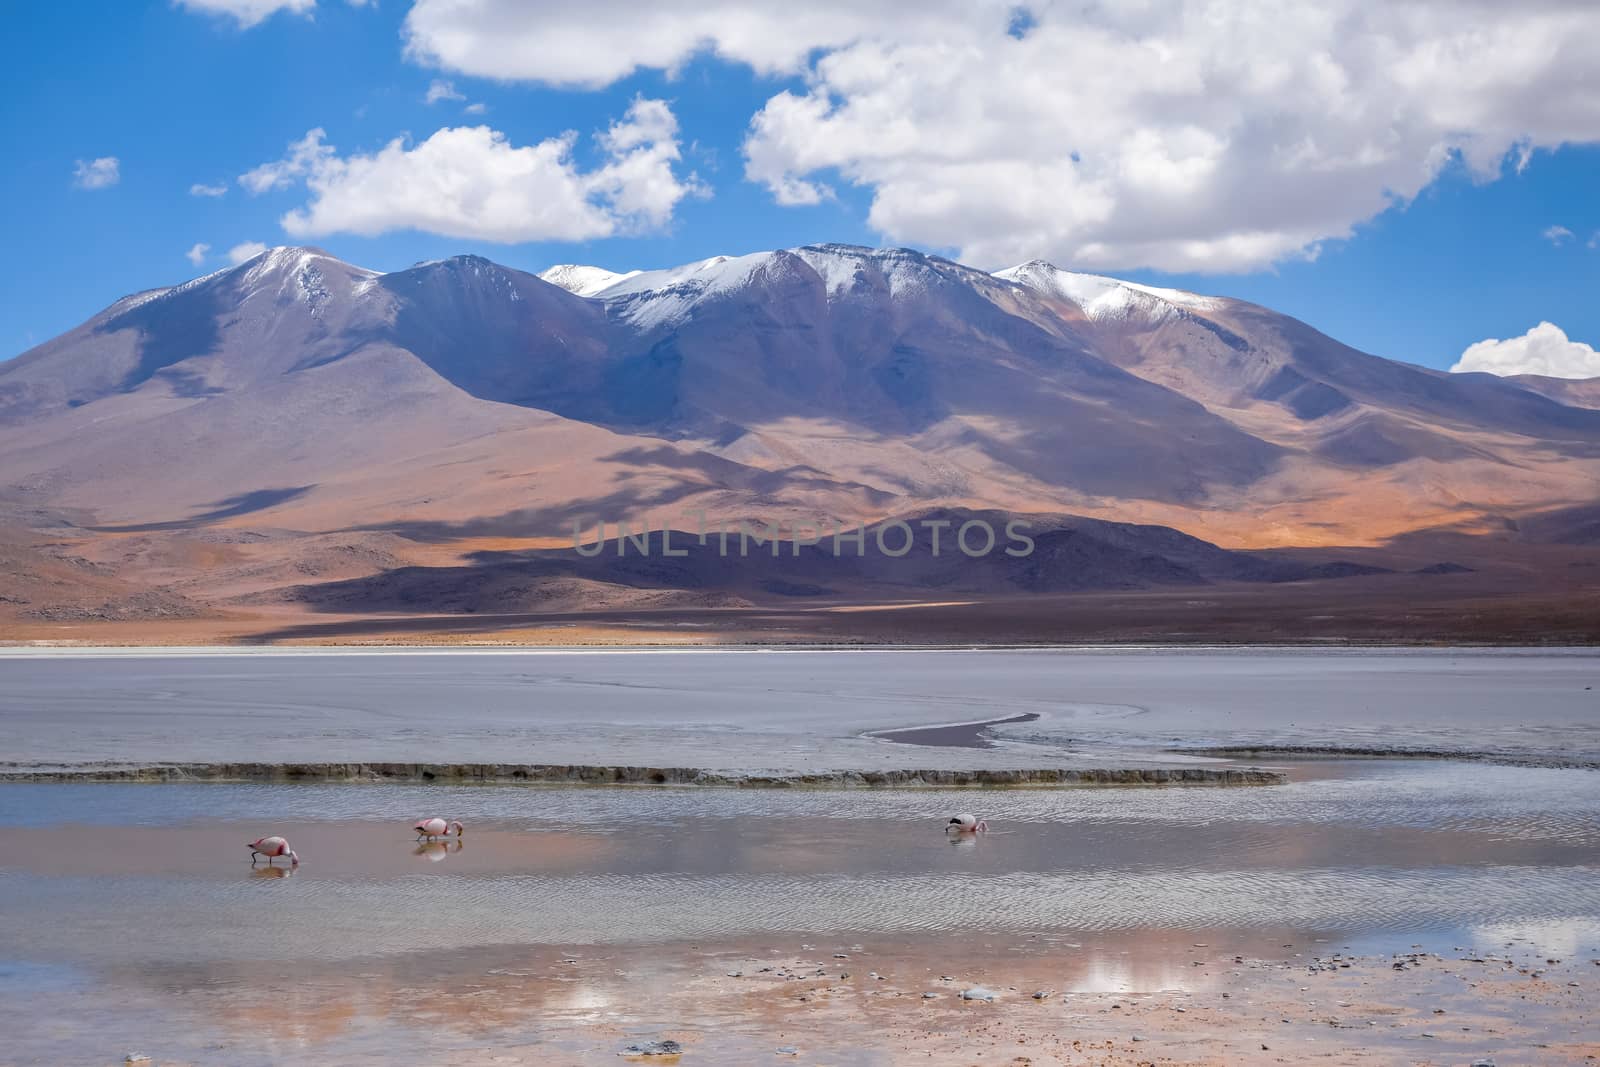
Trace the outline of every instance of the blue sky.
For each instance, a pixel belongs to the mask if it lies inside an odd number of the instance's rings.
[[[920,194],[916,167],[875,157],[868,127],[865,147],[797,145],[804,128],[795,124],[773,140],[763,181],[746,176],[750,124],[778,95],[797,101],[830,77],[854,85],[824,66],[829,47],[808,49],[800,60],[771,59],[736,41],[688,49],[664,70],[653,62],[650,41],[597,39],[596,49],[639,48],[631,74],[571,76],[534,68],[513,78],[481,76],[499,61],[490,53],[408,59],[402,45],[410,2],[323,0],[310,12],[278,11],[255,23],[158,2],[31,6],[0,42],[8,165],[0,172],[6,249],[0,313],[0,358],[10,357],[74,325],[120,296],[228,265],[227,251],[246,242],[314,244],[360,265],[384,270],[469,251],[524,270],[575,261],[621,270],[821,241],[913,245],[994,269],[1011,264],[1006,251],[1041,251],[1060,265],[1249,299],[1298,316],[1351,345],[1395,358],[1446,368],[1474,341],[1520,336],[1543,320],[1558,324],[1576,342],[1600,342],[1600,177],[1600,148],[1548,132],[1488,174],[1459,159],[1444,164],[1387,210],[1328,212],[1312,201],[1296,219],[1293,189],[1272,205],[1275,249],[1202,268],[1110,211],[1063,223],[1093,192],[1075,185],[1038,209],[1040,240],[1010,217],[1016,188],[957,185],[949,158],[930,168],[945,185]],[[490,241],[446,222],[422,233],[401,208],[372,235],[331,228],[311,236],[286,234],[281,218],[314,199],[303,178],[253,196],[237,180],[255,167],[285,158],[287,146],[319,127],[337,159],[372,154],[397,137],[405,152],[442,128],[488,125],[513,146],[531,146],[575,130],[569,165],[581,177],[608,165],[602,134],[639,99],[664,102],[676,122],[669,211],[625,217],[611,237]],[[74,178],[77,163],[114,157],[117,178],[90,189]],[[807,185],[796,194],[777,194],[772,165]],[[424,100],[434,80],[447,80],[461,99]],[[1255,229],[1243,194],[1228,199],[1242,229]],[[837,123],[814,129],[843,143],[862,131]],[[1012,229],[1005,240],[988,240],[990,214]],[[908,198],[957,205],[939,217]],[[227,187],[222,196],[191,195],[195,184]],[[197,243],[211,246],[197,267],[185,255]],[[1029,171],[1048,195],[1050,169]],[[1196,201],[1228,193],[1211,187],[1195,190]],[[1222,232],[1204,255],[1234,238]]]

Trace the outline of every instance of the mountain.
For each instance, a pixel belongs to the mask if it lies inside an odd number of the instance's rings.
[[[1526,389],[1538,393],[1565,405],[1600,410],[1600,377],[1581,379],[1558,378],[1536,375],[1518,375],[1507,379]]]
[[[639,271],[620,273],[597,267],[571,264],[562,264],[549,268],[538,275],[540,279],[580,296],[591,296],[619,281],[637,275]]]
[[[407,611],[422,603],[434,610],[469,612],[524,612],[601,596],[652,606],[746,606],[761,599],[848,598],[899,599],[919,595],[1005,595],[1206,586],[1214,582],[1282,583],[1391,573],[1385,568],[1346,561],[1316,564],[1221,548],[1171,529],[1062,516],[1034,515],[1026,517],[1027,554],[997,551],[968,555],[953,546],[954,531],[974,521],[1002,531],[1015,516],[962,509],[932,509],[901,520],[926,531],[925,522],[942,523],[946,534],[940,549],[926,536],[910,539],[905,554],[884,553],[870,533],[862,553],[845,543],[839,551],[826,534],[815,543],[780,537],[771,543],[739,542],[737,531],[701,538],[691,530],[654,531],[629,542],[617,537],[586,544],[586,553],[564,548],[482,551],[457,566],[400,567],[343,580],[305,584],[276,591],[269,599],[313,605],[322,610]]]
[[[82,325],[0,366],[0,523],[35,531],[47,554],[80,556],[124,584],[214,605],[284,602],[279,592],[325,581],[364,583],[409,568],[536,564],[542,578],[615,585],[616,574],[528,555],[570,546],[574,521],[773,524],[864,523],[936,510],[1040,516],[1081,541],[1096,521],[1094,562],[1052,548],[1053,572],[947,575],[897,562],[824,580],[801,572],[700,583],[759,600],[766,580],[833,591],[960,587],[979,593],[1282,580],[1285,550],[1321,550],[1320,558],[1293,561],[1299,579],[1402,568],[1345,558],[1436,528],[1481,535],[1600,501],[1600,414],[1583,386],[1445,373],[1358,352],[1291,318],[1245,302],[1135,284],[1033,262],[992,274],[912,250],[816,245],[626,273],[566,264],[536,276],[466,255],[380,275],[307,248],[275,248],[239,266],[122,299]],[[1194,566],[1196,544],[1208,551],[1269,550],[1212,573]],[[1415,570],[1439,559],[1399,560]]]

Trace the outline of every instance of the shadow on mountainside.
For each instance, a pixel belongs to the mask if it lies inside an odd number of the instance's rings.
[[[136,533],[195,529],[216,523],[223,520],[262,511],[302,496],[314,489],[315,485],[254,490],[215,502],[212,510],[184,519],[139,524],[86,526],[85,529],[103,533]]]

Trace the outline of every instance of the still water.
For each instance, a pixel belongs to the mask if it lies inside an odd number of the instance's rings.
[[[1600,771],[1432,762],[1309,764],[1287,786],[983,791],[842,791],[494,786],[17,784],[0,786],[0,997],[8,1003],[7,1063],[119,1062],[124,1052],[147,1047],[164,1063],[396,1062],[577,1064],[615,1062],[629,1041],[670,1034],[698,1044],[684,1063],[761,1063],[801,1041],[819,1064],[894,1064],[915,1047],[955,1054],[976,1034],[953,991],[974,980],[1017,992],[1046,984],[1068,996],[1138,994],[1154,1016],[1142,1026],[1198,1025],[1148,999],[1175,996],[1218,1006],[1209,1039],[1225,1050],[1237,1031],[1226,1012],[1250,1003],[1247,983],[1291,992],[1307,980],[1248,971],[1252,959],[1303,970],[1301,955],[1458,946],[1486,955],[1505,946],[1582,961],[1600,947]],[[1513,994],[1524,1042],[1571,1030],[1564,1000],[1534,1010]],[[250,864],[245,842],[271,832],[286,835],[303,859],[294,869]],[[420,845],[408,826],[433,813],[466,822],[460,841]],[[944,819],[966,809],[988,818],[991,833],[949,839]],[[1465,1012],[1466,985],[1427,985],[1426,1003]],[[1072,1000],[1055,1010],[1098,1026],[1106,1005]],[[1311,1055],[1327,1028],[1311,1018],[1295,1037]],[[1385,1042],[1427,1041],[1382,1014]],[[906,1032],[883,1029],[909,1010],[918,1022]],[[1176,1053],[1196,1038],[1186,1030],[1166,1036]]]
[[[0,785],[0,897],[7,901],[0,950],[9,959],[81,964],[231,959],[334,960],[477,945],[654,942],[792,934],[838,937],[988,931],[1293,928],[1344,933],[1458,931],[1515,923],[1580,926],[1600,918],[1600,772],[1418,762],[1319,766],[1316,776],[1275,787],[892,792],[310,785]],[[266,834],[285,834],[303,859],[291,872],[251,868],[244,843]],[[409,824],[433,813],[464,820],[469,830],[454,844],[418,847]],[[983,836],[946,837],[943,820],[956,810],[976,810],[994,829]]]

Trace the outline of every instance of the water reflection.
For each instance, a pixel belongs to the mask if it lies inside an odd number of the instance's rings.
[[[420,843],[413,849],[413,856],[424,857],[431,862],[437,863],[442,861],[450,855],[461,851],[464,845],[461,840],[449,841],[441,841],[437,840]]]
[[[248,876],[252,879],[286,879],[292,877],[295,872],[295,868],[291,866],[280,867],[274,866],[254,866]]]
[[[448,787],[27,787],[0,790],[20,810],[50,816],[32,826],[0,825],[0,893],[12,922],[0,926],[0,956],[100,961],[137,951],[144,960],[234,959],[241,925],[282,935],[265,941],[268,957],[335,960],[376,953],[503,944],[607,944],[814,932],[905,934],[960,930],[979,918],[992,931],[1237,930],[1273,925],[1364,931],[1414,931],[1600,917],[1600,775],[1592,771],[1382,765],[1358,781],[1327,780],[1275,789],[996,791],[810,791],[530,789],[514,786],[448,790],[449,808],[474,820],[474,854],[458,839],[399,843],[396,815],[409,819],[424,791],[433,805]],[[237,893],[236,855],[242,810],[281,829],[315,860],[311,874],[264,913],[257,900]],[[986,813],[996,828],[983,834],[941,833],[944,813],[959,805]],[[123,946],[105,932],[135,922],[147,935],[139,946]],[[145,821],[151,796],[165,803],[163,823]],[[434,877],[418,878],[419,864],[448,860]],[[261,867],[258,878],[289,877],[292,867]],[[106,822],[113,800],[131,825]],[[418,912],[438,915],[423,931],[409,919]]]

